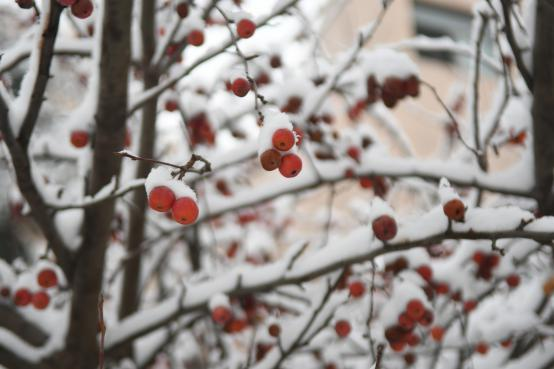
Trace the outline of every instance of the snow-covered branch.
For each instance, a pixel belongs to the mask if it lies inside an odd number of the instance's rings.
[[[107,334],[106,347],[111,348],[164,326],[180,315],[203,309],[213,295],[220,293],[236,296],[263,291],[285,285],[302,283],[343,268],[349,265],[373,260],[382,255],[409,249],[434,245],[446,240],[496,240],[510,238],[526,238],[542,244],[551,244],[554,239],[554,217],[544,217],[536,220],[532,214],[513,207],[492,209],[468,209],[464,223],[449,223],[441,208],[436,208],[414,221],[400,226],[397,236],[389,242],[385,244],[375,238],[369,226],[358,228],[345,237],[331,240],[327,246],[303,255],[289,268],[288,258],[263,266],[238,268],[222,274],[207,281],[186,285],[186,296],[182,299],[176,294],[154,307],[145,309],[125,319],[111,329],[117,334]]]

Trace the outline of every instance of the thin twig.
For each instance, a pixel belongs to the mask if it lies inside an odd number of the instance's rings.
[[[473,88],[472,109],[472,115],[474,142],[476,151],[480,153],[478,157],[478,163],[482,170],[486,171],[487,165],[484,152],[481,149],[480,128],[479,113],[479,89],[481,65],[481,61],[482,45],[486,31],[489,19],[487,15],[483,13],[479,13],[479,18],[475,17],[475,22],[479,22],[478,25],[479,26],[478,33],[475,44],[473,74],[473,79],[472,84]]]
[[[459,126],[458,120],[456,118],[453,113],[444,101],[443,101],[435,87],[429,83],[425,81],[420,79],[420,83],[425,86],[429,88],[434,95],[436,99],[443,108],[451,120],[453,125],[455,129],[456,134],[462,144],[470,151],[476,156],[477,160],[479,160],[481,153],[474,148],[469,145],[464,139],[460,131]]]
[[[256,82],[251,76],[249,72],[248,60],[252,58],[247,58],[242,52],[239,47],[237,38],[230,26],[231,20],[223,11],[219,6],[215,5],[214,4],[214,8],[221,14],[225,21],[225,25],[228,30],[233,44],[235,48],[237,54],[240,58],[244,66],[245,72],[246,77],[250,85],[255,96],[255,109],[261,122],[264,120],[264,116],[259,107],[258,100],[260,101],[262,105],[266,105],[267,101],[264,96],[259,93],[258,87]]]
[[[512,0],[501,0],[502,7],[504,20],[505,30],[505,34],[512,50],[517,66],[529,90],[533,92],[533,78],[530,72],[524,62],[521,49],[518,44],[514,34],[511,22],[511,16]]]

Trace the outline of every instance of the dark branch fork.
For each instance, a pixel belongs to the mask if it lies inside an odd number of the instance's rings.
[[[180,181],[184,177],[186,173],[195,173],[201,175],[206,173],[211,172],[211,163],[200,155],[192,154],[191,157],[187,163],[183,165],[178,165],[167,162],[154,159],[146,158],[135,155],[130,153],[126,151],[121,151],[119,152],[115,152],[114,155],[130,158],[132,160],[136,160],[145,161],[153,164],[157,164],[171,167],[177,169],[177,171],[172,172],[172,175],[177,177]],[[193,167],[197,162],[202,162],[204,165],[199,169]]]

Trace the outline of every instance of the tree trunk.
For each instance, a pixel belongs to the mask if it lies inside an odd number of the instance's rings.
[[[534,82],[533,127],[535,178],[536,183],[535,192],[540,212],[545,215],[554,215],[554,200],[552,192],[552,187],[554,179],[554,99],[554,22],[554,0],[538,0],[536,17],[535,40],[533,52],[533,78]]]
[[[140,280],[141,262],[141,255],[140,248],[144,238],[145,216],[147,201],[144,191],[135,191],[133,197],[133,206],[130,211],[130,223],[127,241],[128,254],[130,258],[125,265],[119,318],[122,319],[136,311],[138,307],[138,293]],[[155,50],[155,0],[143,0],[142,5],[141,23],[143,56],[144,90],[157,86],[159,77],[157,71],[152,68],[151,63]],[[142,117],[139,150],[139,156],[149,158],[153,157],[156,132],[155,128],[156,122],[158,98],[154,98],[145,105],[142,112]],[[146,161],[139,161],[137,165],[136,178],[143,178],[147,176],[151,168],[151,164]],[[127,356],[132,356],[132,347],[130,345],[123,350],[122,355]]]
[[[102,33],[102,52],[100,62],[100,86],[96,119],[95,142],[92,169],[88,194],[94,194],[111,181],[113,177],[119,175],[121,159],[112,153],[122,149],[126,130],[127,108],[127,92],[130,57],[130,33],[133,0],[105,0]],[[73,291],[69,330],[66,340],[66,346],[63,361],[57,368],[78,369],[96,368],[98,363],[98,303],[101,290],[105,253],[109,238],[115,200],[110,200],[86,209],[83,230],[83,242],[78,253],[72,287]]]

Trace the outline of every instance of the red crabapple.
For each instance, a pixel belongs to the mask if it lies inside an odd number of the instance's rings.
[[[336,322],[335,326],[335,330],[338,336],[342,338],[346,337],[350,334],[351,328],[351,326],[349,322],[345,320],[340,320]]]
[[[194,223],[198,217],[199,209],[196,203],[192,198],[188,197],[177,198],[174,203],[172,207],[172,215],[174,220],[181,224],[188,225]]]
[[[57,0],[58,3],[63,6],[71,6],[77,2],[77,0]]]
[[[435,288],[435,292],[438,294],[447,294],[450,290],[448,283],[444,282],[439,282],[434,286]]]
[[[392,239],[396,236],[397,230],[397,225],[395,220],[391,216],[387,215],[383,215],[375,219],[372,223],[372,228],[375,235],[379,240],[384,241],[388,241]]]
[[[472,260],[477,264],[481,264],[485,258],[485,254],[481,251],[477,250],[479,251],[475,251],[472,257]]]
[[[519,275],[515,274],[512,274],[505,278],[508,285],[510,288],[514,288],[518,286],[520,282],[520,278]]]
[[[432,311],[430,310],[425,310],[425,312],[421,318],[418,321],[419,324],[425,327],[430,325],[433,321],[434,319],[434,315]]]
[[[302,168],[302,161],[298,155],[294,154],[288,154],[283,156],[281,160],[281,164],[279,166],[279,170],[281,174],[285,177],[290,178],[297,176],[300,172]]]
[[[391,349],[396,352],[400,352],[404,350],[406,343],[403,341],[396,341],[390,343]]]
[[[240,38],[245,38],[243,39],[249,38],[253,35],[256,29],[256,26],[254,22],[248,19],[241,19],[237,24],[237,32]]]
[[[294,146],[295,142],[295,137],[294,132],[288,129],[282,128],[276,130],[273,134],[272,138],[272,142],[275,149],[282,151],[288,151]]]
[[[427,265],[422,265],[418,267],[416,271],[425,281],[430,282],[432,279],[433,273],[431,268]]]
[[[361,152],[359,148],[354,146],[350,146],[347,151],[347,155],[357,162],[360,162],[360,158]]]
[[[232,313],[230,309],[228,307],[224,306],[217,306],[212,310],[211,314],[213,321],[217,323],[218,324],[223,325],[230,321],[232,318]]]
[[[170,99],[172,100],[167,100],[165,104],[165,110],[169,112],[173,112],[177,110],[178,108],[178,103],[176,100]]]
[[[272,55],[270,59],[270,66],[275,69],[278,68],[280,68],[282,66],[282,62],[280,56],[278,55]]]
[[[32,295],[32,306],[38,310],[43,310],[49,305],[50,299],[49,295],[45,292],[44,291],[40,291]]]
[[[350,295],[355,298],[358,298],[364,295],[365,291],[365,286],[363,282],[359,281],[355,281],[351,283],[350,282],[349,289]]]
[[[83,19],[88,18],[92,13],[94,8],[93,4],[91,0],[77,0],[71,7],[71,11],[74,16],[78,18]]]
[[[29,289],[25,288],[20,288],[15,292],[14,297],[14,304],[17,306],[26,306],[31,303],[32,298],[32,294]]]
[[[177,4],[176,8],[175,8],[178,15],[181,19],[185,18],[188,16],[189,12],[188,4],[184,1]]]
[[[201,46],[204,42],[204,34],[202,30],[194,29],[187,36],[187,42],[192,45],[195,46]]]
[[[418,299],[412,299],[407,303],[406,308],[406,312],[409,317],[416,321],[420,319],[424,314],[425,312],[425,308],[422,302]]]
[[[57,286],[58,282],[57,274],[54,270],[50,268],[45,268],[47,269],[43,269],[38,273],[37,277],[37,281],[39,285],[43,288],[48,288]]]
[[[250,84],[247,79],[243,78],[238,78],[233,81],[231,88],[234,94],[239,97],[243,97],[249,92],[251,87]]]
[[[416,361],[416,357],[414,353],[410,352],[409,352],[404,355],[404,359],[405,363],[409,366],[413,365]]]
[[[2,287],[0,290],[0,296],[4,298],[9,298],[11,291],[9,287]]]
[[[444,328],[440,326],[434,326],[431,330],[431,335],[434,341],[438,342],[442,341],[444,334]]]
[[[443,209],[445,215],[451,220],[455,221],[459,221],[459,222],[464,220],[465,210],[465,205],[461,200],[457,199],[453,199],[444,204]]]
[[[273,337],[277,337],[280,335],[281,331],[281,329],[279,325],[275,323],[273,323],[268,327],[268,331],[269,335]]]
[[[468,300],[463,303],[463,311],[466,313],[468,313],[472,311],[477,307],[478,303],[476,300]]]
[[[488,344],[484,342],[479,342],[475,347],[475,351],[482,355],[484,355],[488,352],[489,348]]]
[[[89,134],[87,131],[81,130],[76,130],[71,132],[70,139],[72,145],[77,148],[81,148],[87,145],[89,141]]]
[[[151,190],[148,196],[148,200],[150,208],[156,211],[161,212],[165,212],[169,211],[172,207],[175,201],[175,195],[171,189],[165,186],[158,186]]]
[[[415,324],[414,320],[407,313],[403,313],[399,315],[398,320],[398,325],[403,329],[406,331],[410,331],[414,328]]]
[[[269,149],[264,152],[260,157],[260,161],[263,168],[267,171],[272,171],[280,167],[281,161],[281,156],[278,151],[273,149]]]

